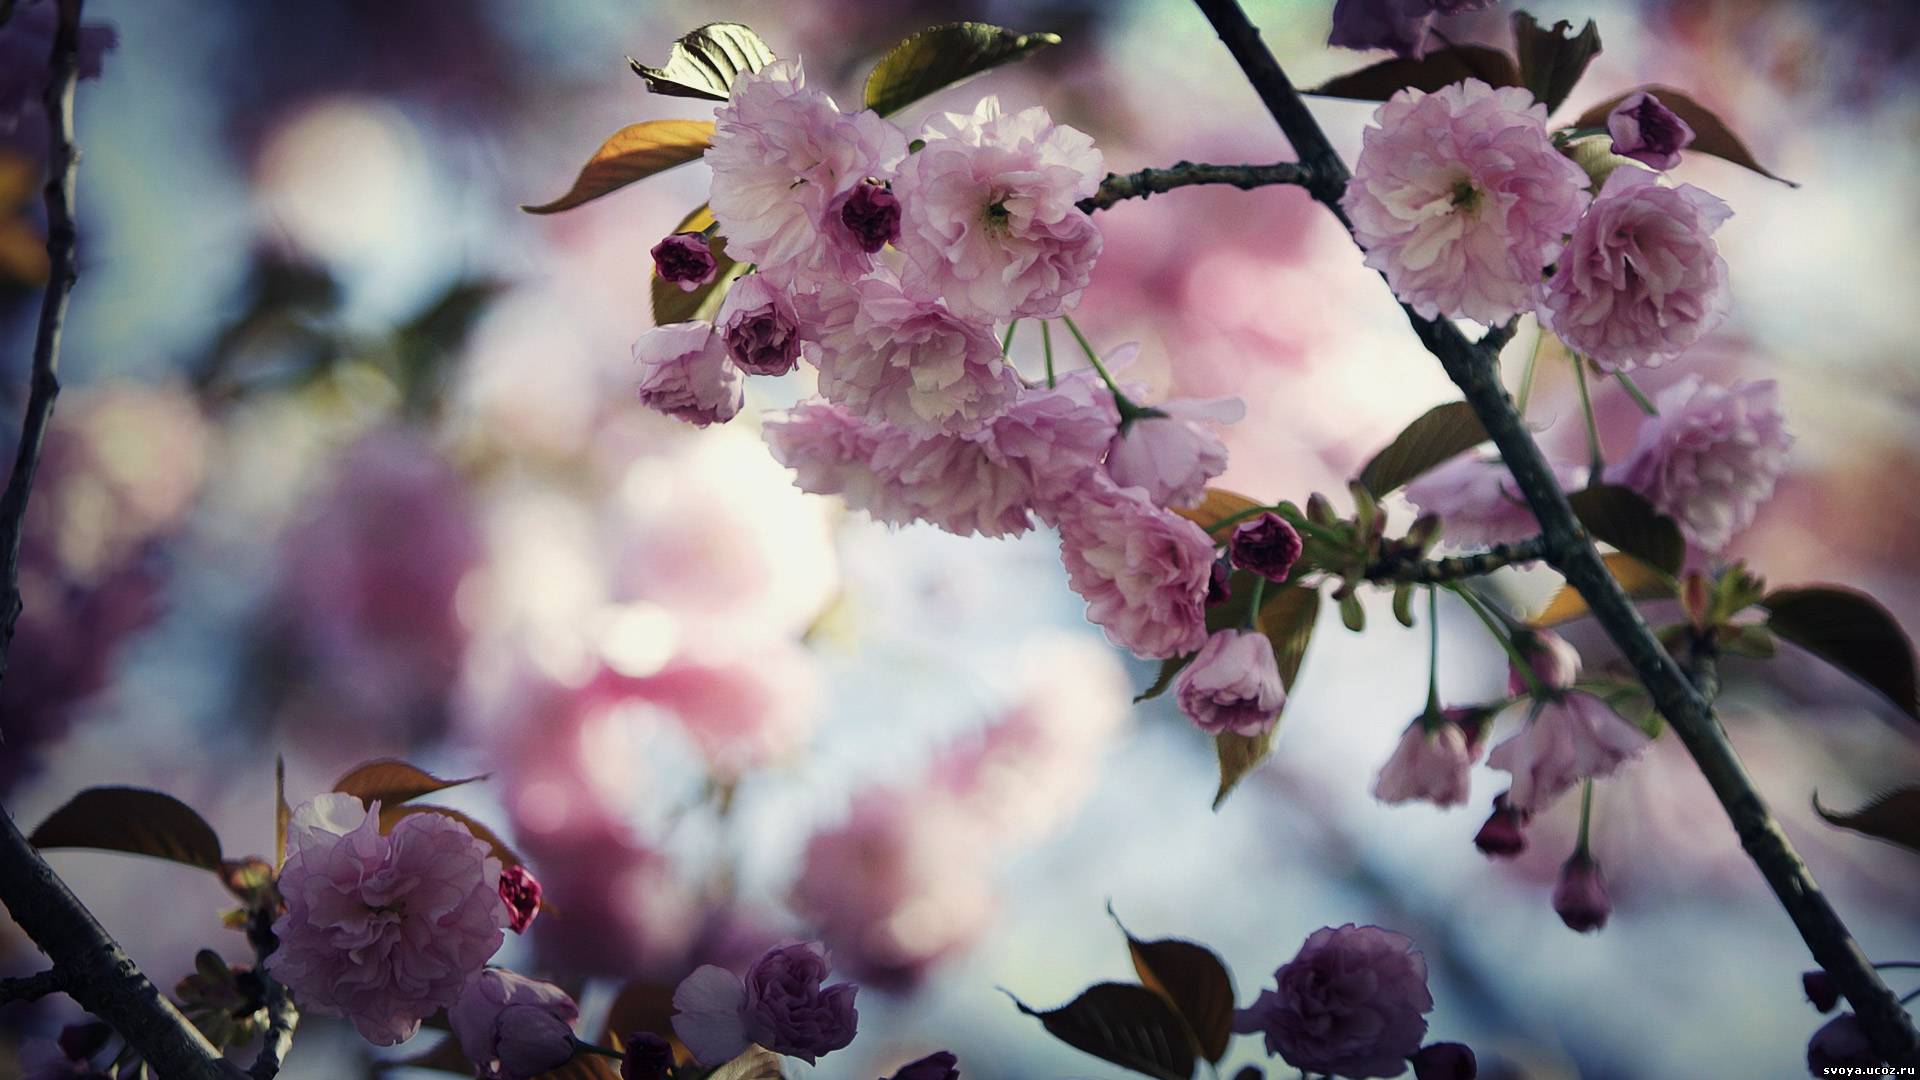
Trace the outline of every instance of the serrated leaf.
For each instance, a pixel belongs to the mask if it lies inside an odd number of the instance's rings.
[[[665,281],[655,271],[651,278],[651,307],[655,325],[660,326],[702,318],[710,319],[717,311],[727,288],[748,269],[725,255],[723,242],[715,236],[708,241],[716,262],[714,279],[690,291],[682,290],[679,285]],[[708,205],[702,205],[687,216],[675,229],[675,233],[702,232],[716,223]]]
[[[1880,693],[1909,717],[1920,719],[1920,703],[1913,646],[1895,618],[1872,597],[1854,590],[1829,585],[1781,589],[1768,593],[1760,603],[1770,611],[1767,626],[1779,637],[1806,649]]]
[[[1134,967],[1143,985],[1165,997],[1193,1035],[1202,1058],[1216,1063],[1223,1057],[1232,1034],[1235,995],[1230,973],[1215,952],[1197,943],[1180,939],[1138,940],[1122,925]]]
[[[886,116],[916,101],[993,68],[1022,59],[1044,47],[1060,44],[1060,36],[1050,33],[1019,33],[999,26],[976,22],[957,22],[920,31],[897,43],[873,69],[866,82],[864,99],[866,107]]]
[[[1272,644],[1283,685],[1291,692],[1311,638],[1318,614],[1320,598],[1317,591],[1299,586],[1287,586],[1270,595],[1262,604],[1256,625]],[[1244,736],[1228,732],[1215,737],[1220,780],[1212,806],[1216,811],[1236,786],[1270,754],[1279,726],[1279,720],[1260,735]]]
[[[1830,824],[1855,831],[1920,852],[1920,787],[1910,787],[1881,794],[1859,810],[1851,813],[1836,813],[1823,808],[1816,793],[1812,802],[1816,812]]]
[[[387,834],[403,819],[418,814],[435,814],[455,821],[463,825],[478,839],[488,844],[494,857],[501,861],[503,868],[520,864],[524,861],[494,832],[467,814],[449,808],[431,805],[405,804],[390,807],[382,805],[380,812],[380,830]]]
[[[1695,139],[1686,149],[1720,158],[1792,187],[1800,187],[1798,183],[1784,179],[1760,165],[1744,142],[1712,111],[1682,91],[1659,85],[1646,85],[1608,99],[1583,112],[1573,124],[1579,128],[1603,128],[1611,111],[1629,96],[1643,91],[1653,95],[1688,124],[1695,134]]]
[[[1570,494],[1569,502],[1580,521],[1591,535],[1669,575],[1677,574],[1684,562],[1686,550],[1684,538],[1673,519],[1661,514],[1636,491],[1617,485],[1600,485]]]
[[[1373,457],[1360,472],[1357,480],[1376,497],[1383,497],[1438,465],[1486,440],[1488,436],[1469,404],[1461,400],[1437,406],[1412,422],[1388,446]]]
[[[1590,19],[1577,35],[1569,35],[1573,24],[1564,20],[1558,21],[1549,29],[1542,29],[1527,12],[1515,12],[1512,21],[1521,81],[1550,112],[1558,108],[1575,86],[1594,57],[1603,52],[1596,24]]]
[[[1048,1032],[1067,1044],[1109,1062],[1160,1080],[1191,1080],[1197,1059],[1189,1033],[1169,1002],[1158,993],[1143,986],[1118,983],[1095,984],[1066,1006],[1041,1013],[1014,999],[1019,1011],[1039,1019]]]
[[[1335,78],[1305,92],[1310,94],[1370,101],[1385,101],[1403,89],[1411,88],[1431,92],[1469,78],[1477,78],[1496,88],[1523,85],[1513,58],[1496,49],[1475,45],[1456,45],[1429,53],[1418,59],[1392,58]]]
[[[1676,586],[1671,577],[1630,555],[1615,552],[1602,555],[1603,564],[1629,597],[1636,599],[1665,599],[1674,597]],[[1579,618],[1590,612],[1585,600],[1571,585],[1563,584],[1538,615],[1528,621],[1535,627],[1548,628]]]
[[[87,788],[56,810],[32,832],[30,842],[41,849],[84,848],[150,856],[218,872],[222,863],[221,844],[213,828],[193,809],[172,796],[152,790],[118,786]]]
[[[699,27],[676,41],[665,64],[659,68],[645,66],[629,57],[629,65],[645,82],[649,91],[660,95],[726,101],[735,80],[742,74],[759,71],[774,60],[774,54],[759,36],[743,24],[716,22]]]
[[[485,774],[457,779],[442,779],[399,759],[376,759],[356,766],[336,780],[331,791],[354,795],[366,804],[378,800],[385,806],[394,806],[422,796],[487,778]]]
[[[715,125],[709,121],[665,119],[647,121],[626,126],[607,139],[583,166],[568,192],[553,200],[539,205],[522,205],[521,210],[535,214],[550,214],[571,209],[662,171],[699,159],[711,141]]]

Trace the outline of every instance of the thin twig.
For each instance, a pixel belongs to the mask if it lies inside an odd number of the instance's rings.
[[[1877,1052],[1893,1065],[1920,1065],[1920,1032],[1897,998],[1875,971],[1766,806],[1706,698],[1654,636],[1638,610],[1610,574],[1570,508],[1567,498],[1499,380],[1496,349],[1471,344],[1451,322],[1427,320],[1408,309],[1407,317],[1422,343],[1437,357],[1482,422],[1543,529],[1546,558],[1580,594],[1688,750],[1721,803],[1743,845],[1797,927],[1816,960],[1836,982],[1862,1022]],[[1236,0],[1196,0],[1309,170],[1309,191],[1346,224],[1338,202],[1350,173]]]
[[[253,973],[260,981],[269,1022],[256,1057],[247,1074],[253,1080],[272,1080],[278,1074],[291,1047],[299,1016],[298,1011],[286,989],[267,970],[266,961],[280,946],[272,927],[274,914],[268,907],[254,912],[249,922],[248,937],[255,951],[256,963]]]
[[[1080,209],[1088,213],[1109,208],[1121,201],[1164,193],[1182,187],[1201,185],[1227,185],[1246,190],[1278,184],[1307,185],[1307,170],[1298,163],[1286,162],[1264,165],[1213,165],[1181,161],[1168,168],[1149,168],[1127,174],[1108,174],[1096,194],[1077,203]]]
[[[1506,566],[1536,561],[1544,557],[1545,541],[1542,536],[1521,541],[1494,545],[1483,551],[1431,560],[1412,558],[1386,558],[1368,568],[1365,575],[1368,580],[1377,583],[1437,584],[1486,575]]]
[[[64,981],[57,969],[50,969],[28,976],[0,979],[0,1005],[18,1001],[35,1001],[64,989]]]

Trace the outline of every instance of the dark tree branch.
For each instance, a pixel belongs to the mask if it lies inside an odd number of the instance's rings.
[[[0,1005],[18,1001],[34,1001],[64,989],[64,981],[57,969],[50,969],[29,976],[0,979]]]
[[[1440,584],[1485,575],[1505,566],[1536,561],[1544,557],[1545,541],[1542,536],[1521,541],[1495,545],[1484,551],[1432,560],[1389,557],[1367,568],[1366,579],[1376,583]]]
[[[1413,329],[1462,392],[1500,452],[1543,529],[1545,557],[1581,595],[1708,780],[1743,845],[1797,927],[1816,961],[1831,975],[1863,1023],[1877,1052],[1893,1065],[1920,1065],[1920,1033],[1896,996],[1873,969],[1760,796],[1707,699],[1654,636],[1638,610],[1607,571],[1499,379],[1498,347],[1506,339],[1496,330],[1481,347],[1469,342],[1451,322],[1426,320],[1407,309]],[[1196,0],[1309,170],[1309,191],[1349,227],[1338,201],[1350,173],[1236,0]]]
[[[249,921],[248,938],[255,951],[256,963],[253,974],[259,979],[269,1022],[261,1047],[247,1075],[253,1080],[274,1080],[290,1050],[299,1014],[286,988],[270,975],[266,968],[267,959],[278,949],[279,941],[272,928],[273,914],[271,908],[264,907],[255,911]]]
[[[1101,184],[1096,194],[1079,202],[1077,207],[1088,213],[1109,208],[1121,201],[1164,193],[1181,187],[1214,184],[1228,185],[1245,190],[1277,184],[1308,185],[1308,171],[1298,163],[1286,162],[1264,165],[1211,165],[1181,161],[1168,168],[1150,168],[1127,174],[1110,173]]]
[[[110,1024],[166,1080],[225,1080],[233,1075],[201,1033],[162,995],[23,836],[8,813],[0,807],[0,896],[15,922],[53,962],[62,990],[90,1012]],[[61,0],[46,103],[51,144],[46,199],[50,271],[32,358],[32,379],[19,447],[0,506],[0,591],[5,608],[0,614],[0,677],[4,677],[5,656],[21,609],[18,574],[25,513],[47,426],[59,388],[56,366],[69,294],[77,276],[73,208],[78,154],[74,144],[73,113],[81,0]]]

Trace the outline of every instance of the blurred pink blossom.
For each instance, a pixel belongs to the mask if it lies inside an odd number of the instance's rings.
[[[557,986],[498,968],[484,968],[470,977],[448,1013],[448,1022],[462,1051],[476,1069],[481,1080],[527,1080],[565,1064],[574,1054],[572,1023],[580,1014],[573,998]]]
[[[1504,462],[1498,458],[1469,453],[1454,458],[1422,474],[1406,486],[1405,495],[1417,512],[1437,514],[1442,522],[1441,542],[1457,548],[1518,541],[1537,535],[1541,529]],[[1575,490],[1585,471],[1575,466],[1554,463],[1555,476],[1566,490]]]
[[[741,371],[732,364],[713,325],[703,322],[686,322],[649,329],[633,346],[633,358],[639,366],[638,392],[640,400],[650,408],[698,426],[726,422],[736,415],[745,400]]]
[[[1256,630],[1224,629],[1213,633],[1175,680],[1174,695],[1181,710],[1200,730],[1213,735],[1231,733],[1243,736],[1255,736],[1273,726],[1286,699],[1272,645],[1264,634]]]
[[[1136,418],[1116,436],[1108,452],[1107,470],[1119,486],[1145,488],[1151,501],[1169,507],[1189,507],[1199,504],[1206,484],[1227,468],[1227,451],[1219,437],[1206,424],[1232,424],[1245,417],[1245,404],[1237,397],[1210,399],[1176,399],[1152,407],[1157,414]]]
[[[1147,501],[1138,489],[1120,489],[1108,481],[1089,483],[1078,498],[1064,504],[1058,512],[1064,562],[1071,587],[1088,602],[1088,619],[1103,627],[1111,641],[1143,658],[1162,658],[1200,649],[1207,639],[1203,610],[1215,552],[1211,540],[1197,525]]]
[[[1736,534],[1750,525],[1784,471],[1792,437],[1787,433],[1774,381],[1740,382],[1726,389],[1690,376],[1662,390],[1655,399],[1659,414],[1643,420],[1631,455],[1607,468],[1607,482],[1626,486],[1644,495],[1655,508],[1675,519],[1690,542],[1712,552],[1724,549]]]
[[[1651,739],[1638,727],[1618,715],[1597,697],[1575,690],[1537,703],[1537,710],[1522,727],[1490,752],[1486,763],[1493,768],[1511,773],[1514,779],[1508,797],[1512,808],[1527,813],[1538,812],[1581,780],[1607,776],[1645,749]]]

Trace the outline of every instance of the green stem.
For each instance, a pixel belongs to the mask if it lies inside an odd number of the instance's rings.
[[[1247,630],[1257,629],[1257,623],[1260,610],[1263,603],[1265,589],[1268,583],[1268,579],[1262,575],[1254,574],[1254,583],[1246,623]]]
[[[1524,367],[1515,402],[1517,412],[1524,417],[1533,387],[1540,353],[1549,333],[1542,327],[1538,332],[1533,348],[1530,352]]]
[[[1577,355],[1573,359],[1577,387],[1583,414],[1591,458],[1591,470],[1587,482],[1588,487],[1598,484],[1605,467],[1605,461],[1589,390],[1586,373],[1585,359]]]
[[[583,1051],[618,1060],[624,1059],[624,1054],[620,1051],[598,1045],[576,1038],[572,1040],[576,1052]]]
[[[1592,778],[1584,780],[1583,788],[1578,835],[1574,857],[1585,856],[1589,850],[1589,842],[1594,784]]]
[[[1050,322],[1044,320],[1041,322],[1047,384],[1050,389],[1056,385],[1054,355],[1051,343]]]
[[[1531,663],[1521,654],[1500,622],[1486,609],[1482,607],[1482,603],[1469,589],[1457,584],[1446,586],[1464,601],[1482,622],[1507,654],[1515,669],[1521,672],[1531,694],[1538,696],[1544,692],[1544,688],[1533,671]]]
[[[1439,656],[1439,638],[1437,589],[1430,585],[1428,589],[1429,605],[1428,615],[1430,626],[1430,659],[1429,682],[1426,711],[1430,715],[1437,715],[1440,707],[1437,679]]]
[[[1009,324],[1003,336],[1001,344],[1003,356],[1008,355],[1020,320],[1015,318]]]
[[[1649,416],[1658,416],[1658,411],[1655,405],[1624,371],[1615,372],[1615,377],[1622,387],[1641,409]]]
[[[1124,418],[1134,406],[1125,396],[1085,336],[1070,316],[1062,315],[1062,319],[1084,352],[1091,366],[1096,370],[1120,405],[1120,410]]]

